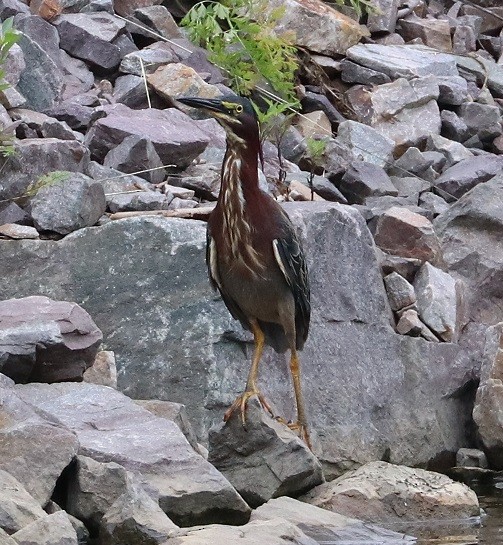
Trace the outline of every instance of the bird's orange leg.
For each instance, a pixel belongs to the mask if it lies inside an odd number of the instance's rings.
[[[300,438],[304,440],[309,449],[312,450],[312,447],[309,434],[305,409],[301,388],[300,375],[300,363],[296,349],[294,346],[291,350],[290,367],[293,381],[297,410],[297,422],[289,425],[291,429],[298,431]]]
[[[255,348],[252,363],[246,385],[245,392],[236,398],[224,415],[224,421],[227,421],[235,410],[239,408],[243,425],[245,425],[246,411],[246,406],[249,398],[253,396],[257,396],[263,408],[269,412],[273,416],[272,409],[258,389],[257,385],[258,369],[265,342],[265,336],[256,320],[250,321],[250,323],[254,339]]]

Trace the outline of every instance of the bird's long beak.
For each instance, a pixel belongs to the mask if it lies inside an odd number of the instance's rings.
[[[217,99],[213,99],[194,97],[186,97],[182,98],[177,98],[178,102],[188,106],[208,111],[210,113],[223,113],[223,108],[221,100]]]

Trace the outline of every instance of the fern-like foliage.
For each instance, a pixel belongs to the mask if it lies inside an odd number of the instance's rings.
[[[275,93],[282,98],[280,102],[282,111],[290,107],[298,108],[299,104],[295,89],[295,75],[298,65],[296,50],[288,34],[278,35],[274,28],[282,14],[282,10],[267,11],[260,2],[247,0],[222,0],[221,2],[213,1],[198,3],[189,11],[182,21],[192,41],[208,50],[210,60],[225,71],[229,75],[231,88],[239,94],[247,96],[264,80],[271,86]]]

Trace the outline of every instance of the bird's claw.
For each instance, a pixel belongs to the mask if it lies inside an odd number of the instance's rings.
[[[259,402],[263,409],[269,413],[273,418],[274,416],[273,411],[263,395],[258,391],[245,391],[245,392],[236,398],[236,399],[225,413],[224,416],[224,422],[228,421],[235,410],[239,408],[243,427],[245,426],[246,422],[246,409],[248,401],[251,397],[256,396]]]
[[[296,422],[290,422],[286,425],[299,436],[301,440],[303,440],[309,449],[309,450],[313,450],[308,430],[307,425],[298,421]]]

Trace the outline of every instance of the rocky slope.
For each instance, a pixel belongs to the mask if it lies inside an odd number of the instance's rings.
[[[503,133],[501,118],[503,91],[503,9],[495,3],[377,0],[378,10],[359,22],[320,3],[288,0],[280,28],[292,29],[304,53],[298,88],[303,109],[280,143],[287,183],[281,182],[276,148],[266,141],[263,186],[285,204],[303,240],[310,271],[313,313],[311,332],[302,355],[303,378],[316,458],[289,432],[253,411],[253,439],[237,426],[233,432],[219,426],[224,410],[242,389],[251,355],[251,342],[208,286],[204,262],[205,219],[216,197],[225,142],[223,131],[213,120],[195,119],[175,107],[177,95],[218,96],[229,91],[225,75],[208,61],[206,52],[188,42],[177,23],[191,2],[77,2],[0,0],[0,19],[11,17],[22,38],[9,54],[5,70],[11,87],[0,93],[0,124],[16,126],[15,155],[0,160],[0,272],[0,365],[3,415],[0,442],[1,489],[10,490],[12,478],[23,496],[0,521],[7,543],[29,543],[23,533],[56,526],[68,537],[47,536],[45,543],[84,541],[87,531],[101,543],[194,543],[195,536],[176,527],[218,522],[243,524],[250,518],[250,509],[276,496],[301,494],[324,479],[331,480],[363,464],[377,460],[441,470],[454,465],[456,452],[463,447],[483,448],[492,469],[502,469],[503,225]],[[269,503],[254,512],[245,532],[251,544],[263,537],[307,543],[328,526],[330,539],[364,531],[342,517],[323,522],[323,511],[304,515],[318,520],[318,532],[305,533],[306,520],[289,518],[290,505]],[[280,415],[291,418],[294,401],[283,356],[267,351],[261,370],[262,388]],[[312,165],[305,138],[325,139],[324,153]],[[249,448],[245,465],[237,452],[264,441],[259,463]],[[234,535],[234,528],[208,529],[199,543],[211,543],[219,531]],[[13,515],[26,500],[33,514],[20,519]],[[366,526],[371,539],[378,540],[382,529]],[[476,515],[472,499],[469,508],[459,516]],[[217,469],[204,459],[205,445]],[[78,384],[85,373],[92,384]],[[324,503],[322,489],[314,505]],[[278,468],[277,460],[292,460]]]

